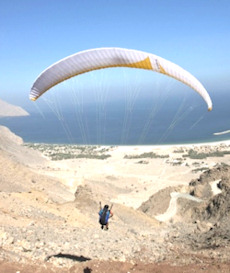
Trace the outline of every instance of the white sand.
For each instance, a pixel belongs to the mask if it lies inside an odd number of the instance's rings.
[[[184,158],[182,157],[188,150],[193,149],[202,152],[208,152],[216,150],[222,151],[230,150],[230,141],[224,142],[219,142],[199,144],[179,145],[147,146],[127,146],[109,147],[108,154],[112,155],[105,160],[91,159],[83,159],[85,158],[49,162],[49,168],[39,170],[40,172],[57,177],[74,193],[79,185],[83,185],[87,184],[92,188],[100,192],[101,196],[109,199],[110,201],[119,203],[136,208],[138,207],[152,195],[162,189],[170,186],[174,187],[180,185],[187,186],[192,179],[199,177],[202,171],[192,172],[196,169],[211,168],[222,162],[229,164],[230,154],[223,157],[209,157],[206,159],[192,159],[188,157]],[[139,155],[150,152],[154,152],[158,155],[168,155],[168,158],[147,158],[126,159],[124,155]],[[185,152],[175,152],[181,149]]]

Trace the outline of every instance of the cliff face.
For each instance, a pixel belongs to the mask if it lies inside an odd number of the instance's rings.
[[[1,100],[0,101],[0,117],[5,117],[22,116],[28,116],[29,114],[29,113],[25,111],[25,110],[18,106],[12,105],[8,103]]]

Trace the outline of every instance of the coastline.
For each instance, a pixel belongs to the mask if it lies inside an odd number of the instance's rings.
[[[190,148],[193,147],[210,146],[229,145],[230,145],[230,139],[228,140],[222,140],[206,142],[198,142],[184,143],[178,144],[180,143],[174,144],[148,144],[144,145],[136,144],[138,145],[132,144],[128,145],[124,144],[124,145],[113,144],[109,145],[101,144],[85,144],[65,143],[53,143],[33,142],[27,142],[23,141],[25,145],[45,145],[66,146],[70,146],[89,147],[103,147],[107,148],[112,147],[118,147],[127,149],[129,148],[148,149],[152,148],[161,149],[177,147],[182,147],[186,148],[186,147]]]
[[[18,161],[25,164],[31,168],[39,175],[47,175],[58,180],[67,188],[74,199],[74,194],[80,186],[92,188],[92,192],[99,190],[103,199],[106,195],[110,203],[111,201],[135,208],[137,208],[151,196],[159,191],[169,187],[184,187],[185,194],[189,183],[200,175],[205,171],[214,167],[220,164],[228,164],[230,157],[230,140],[224,141],[200,143],[160,145],[148,145],[98,146],[61,144],[30,144],[14,140],[14,134],[7,130],[2,130],[2,145],[5,141],[4,149],[14,154]],[[33,153],[33,149],[37,150],[32,160],[29,158]],[[12,140],[19,143],[14,145],[10,144]],[[103,189],[106,184],[106,190]],[[109,195],[107,191],[109,187]],[[8,142],[5,140],[9,138]]]

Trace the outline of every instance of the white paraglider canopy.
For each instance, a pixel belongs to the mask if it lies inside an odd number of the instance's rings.
[[[43,71],[34,82],[30,92],[30,99],[34,101],[40,97],[44,93],[55,85],[75,76],[94,70],[115,67],[126,67],[150,70],[167,75],[187,85],[196,91],[204,100],[207,104],[209,112],[212,110],[212,101],[207,91],[197,78],[179,66],[167,60],[153,54],[131,49],[117,48],[99,48],[79,52],[73,55],[67,57],[55,63]]]

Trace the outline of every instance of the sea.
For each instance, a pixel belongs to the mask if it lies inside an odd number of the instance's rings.
[[[218,96],[214,96],[213,103],[213,111],[208,112],[206,105],[200,98],[194,102],[188,98],[182,99],[169,97],[168,99],[153,102],[146,98],[133,101],[121,100],[105,102],[93,102],[82,105],[76,105],[57,110],[57,107],[43,107],[42,109],[35,107],[33,111],[29,110],[30,115],[22,117],[5,117],[0,118],[0,124],[9,128],[12,132],[21,137],[27,143],[71,144],[84,145],[157,145],[178,144],[201,143],[229,140],[230,136],[229,132],[230,126],[230,114],[229,99],[222,99]]]

